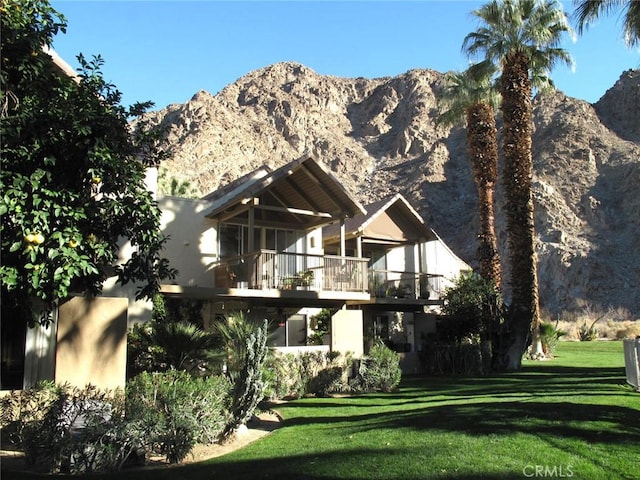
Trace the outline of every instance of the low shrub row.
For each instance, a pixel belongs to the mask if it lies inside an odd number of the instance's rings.
[[[391,391],[397,387],[401,378],[401,370],[399,364],[399,355],[379,341],[371,349],[369,354],[360,359],[355,359],[349,355],[343,356],[338,353],[317,351],[296,354],[270,351],[263,369],[263,374],[267,385],[264,396],[270,399],[291,399],[309,395],[325,397],[333,393],[362,393],[374,391]]]

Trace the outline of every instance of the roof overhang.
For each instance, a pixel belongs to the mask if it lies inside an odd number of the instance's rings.
[[[347,192],[329,170],[311,156],[306,155],[272,172],[261,171],[219,198],[213,201],[205,216],[223,222],[249,224],[251,216],[255,225],[292,228],[293,229],[309,229],[333,223],[342,219],[364,214],[365,210],[355,198]]]
[[[366,207],[367,213],[350,219],[345,223],[345,239],[360,237],[364,243],[387,245],[396,245],[411,244],[421,241],[433,240],[438,237],[433,230],[427,226],[419,214],[401,194],[396,194],[386,201],[377,203]],[[339,241],[340,237],[339,227],[334,226],[326,228],[322,235],[325,243],[330,244]]]

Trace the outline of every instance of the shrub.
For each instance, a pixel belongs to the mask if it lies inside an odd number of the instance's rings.
[[[12,391],[8,394],[0,398],[0,427],[11,442],[17,445],[22,445],[24,440],[23,435],[24,427],[34,422],[42,421],[42,420],[54,401],[59,397],[59,389],[52,381],[44,381],[39,383],[36,387],[17,391]]]
[[[350,356],[342,357],[338,352],[326,352],[318,351],[306,352],[298,354],[284,353],[273,350],[268,355],[263,369],[267,383],[265,394],[269,399],[297,398],[307,395],[327,396],[331,393],[350,390],[347,379],[347,374],[353,364]]]
[[[273,400],[277,399],[298,398],[305,393],[305,386],[302,380],[301,371],[301,363],[300,356],[289,353],[282,353],[272,349],[268,351],[267,356],[263,365],[263,379],[265,382],[265,389],[264,394],[266,398]]]
[[[352,383],[352,387],[358,391],[378,391],[389,392],[394,390],[400,382],[401,378],[401,370],[399,364],[400,358],[398,354],[390,349],[381,341],[377,341],[371,349],[368,356],[361,359],[357,376]]]
[[[475,342],[489,339],[492,333],[502,321],[504,309],[500,295],[493,283],[474,273],[460,275],[454,286],[446,290],[444,296],[443,314],[447,317],[447,321],[442,323],[438,331],[438,339],[445,342],[457,343],[470,341]]]
[[[340,366],[332,366],[321,370],[320,370],[317,375],[309,380],[308,384],[307,393],[314,394],[319,397],[326,397],[334,392],[344,390],[344,383],[343,379],[344,375],[344,368]]]
[[[182,461],[197,443],[213,443],[218,440],[228,419],[228,403],[230,387],[229,381],[220,375],[204,378],[194,378],[185,371],[174,371],[158,373],[142,373],[128,383],[126,391],[126,408],[127,418],[140,424],[144,432],[145,444],[150,450],[165,455],[170,464]]]
[[[123,393],[116,391],[102,391],[90,385],[82,389],[64,384],[54,387],[46,386],[45,390],[53,393],[53,397],[46,395],[41,397],[44,401],[35,407],[41,412],[41,418],[24,424],[22,438],[22,445],[27,463],[42,471],[78,473],[119,470],[132,453],[138,449],[141,443],[141,432],[135,425],[127,422],[124,417]],[[38,398],[35,394],[29,393],[30,398]]]
[[[540,330],[541,340],[543,351],[546,356],[551,357],[554,355],[558,343],[561,337],[565,336],[566,332],[558,329],[557,327],[550,323],[542,322],[540,325]]]
[[[158,372],[172,369],[185,370],[195,376],[208,375],[221,370],[219,366],[220,360],[216,361],[221,343],[216,336],[187,321],[177,322],[152,322],[144,324],[137,324],[130,330],[128,342],[128,370],[131,377],[145,371]]]
[[[588,325],[586,321],[583,322],[579,328],[578,332],[578,336],[580,341],[592,341],[598,339],[598,331],[594,324],[601,318],[599,318]]]

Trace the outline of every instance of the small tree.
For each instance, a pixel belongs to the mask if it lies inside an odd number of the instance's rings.
[[[136,104],[126,109],[120,105],[121,93],[103,79],[100,69],[103,62],[99,56],[88,62],[81,54],[79,75],[72,79],[57,66],[43,48],[51,45],[54,36],[66,29],[66,20],[44,0],[15,0],[1,4],[1,42],[2,58],[0,80],[2,84],[0,137],[1,145],[0,197],[2,265],[0,269],[3,306],[23,313],[30,323],[37,317],[45,324],[56,303],[78,293],[97,294],[101,292],[104,280],[114,274],[120,283],[140,282],[137,298],[150,298],[158,288],[160,279],[173,277],[176,273],[160,255],[166,239],[159,231],[160,211],[145,184],[145,168],[157,165],[162,158],[158,131],[146,129],[143,120],[139,129],[131,130],[128,120],[141,116],[152,103]],[[134,252],[124,263],[118,263],[121,241],[131,242]]]
[[[496,329],[502,324],[503,305],[500,294],[493,283],[474,273],[460,275],[453,287],[448,288],[444,295],[444,304],[442,311],[456,326],[445,333],[447,341],[459,342],[465,339],[472,341],[494,340]]]

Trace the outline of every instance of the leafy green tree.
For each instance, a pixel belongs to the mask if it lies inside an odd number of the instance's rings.
[[[533,169],[532,149],[532,98],[533,86],[552,85],[548,74],[558,62],[571,64],[571,57],[567,51],[559,47],[565,34],[571,34],[572,30],[560,3],[552,0],[493,0],[472,12],[480,23],[479,28],[465,37],[462,48],[472,57],[484,53],[484,59],[500,68],[501,109],[503,117],[503,152],[504,158],[503,181],[505,189],[508,242],[511,271],[510,281],[511,295],[508,330],[501,348],[503,353],[502,363],[505,370],[519,370],[529,340],[533,334],[534,353],[543,355],[539,334],[540,321],[535,241],[534,207],[532,191]]]
[[[498,165],[498,146],[494,107],[498,105],[498,94],[493,84],[493,77],[496,70],[492,63],[484,62],[469,68],[464,72],[450,72],[445,75],[445,87],[442,99],[439,123],[446,125],[454,125],[464,119],[466,124],[467,147],[478,195],[478,211],[480,227],[478,234],[478,259],[480,267],[480,275],[494,283],[499,290],[501,282],[501,269],[495,230],[494,196]]]
[[[82,55],[78,57],[81,67],[76,78],[65,73],[42,48],[50,47],[54,36],[66,30],[66,20],[44,0],[13,0],[0,3],[2,60],[0,80],[2,85],[0,201],[2,265],[0,269],[3,307],[22,313],[30,323],[38,317],[45,324],[56,303],[75,294],[99,294],[106,278],[115,275],[119,283],[138,282],[137,298],[150,298],[158,289],[160,279],[173,277],[176,273],[160,255],[166,239],[159,231],[160,213],[152,195],[145,186],[145,168],[157,165],[163,157],[159,132],[142,128],[130,129],[129,120],[143,115],[151,103],[139,103],[127,108],[120,105],[121,93],[103,79],[100,70],[103,63],[99,56],[88,61]],[[130,242],[134,252],[128,260],[119,263],[119,250],[124,241]]]
[[[626,44],[630,48],[640,44],[640,2],[636,0],[575,0],[576,9],[574,15],[577,21],[578,33],[582,34],[591,23],[603,15],[609,14],[615,11],[620,11],[623,19],[623,33]]]
[[[445,322],[446,329],[441,334],[442,339],[449,342],[476,341],[492,340],[493,334],[500,325],[503,318],[503,303],[499,291],[491,281],[475,273],[461,274],[453,286],[446,290],[443,298],[444,302],[442,313],[451,319]]]

